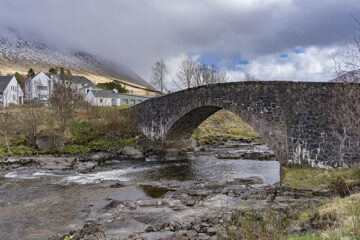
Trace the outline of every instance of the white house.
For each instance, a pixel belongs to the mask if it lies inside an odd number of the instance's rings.
[[[120,94],[115,90],[92,90],[86,95],[85,100],[87,102],[94,106],[111,106],[130,105],[134,105],[142,102],[149,99],[150,98],[152,98],[152,96],[137,95],[131,94]]]
[[[80,94],[83,98],[92,90],[99,90],[99,88],[91,81],[85,77],[81,76],[66,75],[66,74],[61,75],[57,74],[57,75],[53,74],[40,72],[35,76],[33,78],[29,77],[28,78],[25,83],[25,91],[27,100],[35,100],[44,101],[49,99],[53,91],[54,83],[61,83],[72,88]]]
[[[24,95],[22,90],[17,80],[14,76],[0,76],[0,105],[5,107],[10,105],[11,104],[19,105],[23,104],[23,99]]]
[[[30,77],[29,76],[25,82],[25,95],[27,100],[37,100],[44,101],[49,99],[52,91],[53,83],[53,75],[41,72],[32,78]]]

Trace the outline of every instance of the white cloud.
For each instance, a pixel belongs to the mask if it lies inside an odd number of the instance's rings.
[[[312,47],[304,48],[305,52],[297,54],[292,51],[287,52],[288,58],[281,58],[280,55],[284,53],[273,54],[256,58],[250,61],[249,65],[238,65],[236,69],[229,72],[233,81],[240,81],[244,79],[244,74],[245,72],[250,74],[261,80],[279,80],[302,81],[327,81],[332,79],[335,77],[333,57],[340,52],[340,48],[335,46],[331,47],[326,47],[322,48],[316,47]]]

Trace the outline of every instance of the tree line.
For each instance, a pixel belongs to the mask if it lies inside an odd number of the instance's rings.
[[[202,64],[196,61],[192,57],[187,57],[181,61],[177,74],[176,79],[173,80],[173,84],[178,88],[183,89],[205,85],[210,84],[220,83],[229,81],[229,77],[226,72],[219,70],[216,66],[212,65],[208,65]],[[167,88],[170,82],[168,78],[168,69],[166,64],[164,60],[160,59],[154,63],[152,70],[152,75],[151,82],[156,89],[162,93],[170,92]]]

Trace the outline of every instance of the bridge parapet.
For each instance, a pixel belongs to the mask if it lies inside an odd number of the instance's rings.
[[[219,109],[226,109],[235,113],[255,129],[274,152],[280,162],[287,165],[332,166],[339,166],[339,157],[340,151],[339,142],[334,133],[338,128],[327,114],[327,110],[333,99],[332,90],[338,83],[294,82],[240,82],[209,85],[185,90],[149,100],[135,106],[128,110],[137,123],[140,130],[150,139],[163,141],[181,139],[188,139],[200,124]],[[359,164],[360,160],[359,147],[359,134],[353,134],[346,151],[345,165]]]

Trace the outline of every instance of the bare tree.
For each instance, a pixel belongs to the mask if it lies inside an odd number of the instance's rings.
[[[163,94],[166,89],[166,83],[167,73],[168,75],[167,67],[163,59],[160,59],[154,63],[154,65],[152,69],[152,77],[151,82],[157,90],[159,90]]]
[[[260,79],[258,79],[253,75],[249,73],[246,72],[245,74],[244,81],[257,81]]]
[[[360,24],[357,20],[359,27],[355,32],[352,40],[348,46],[344,60],[340,62],[335,61],[335,66],[337,78],[333,81],[341,82],[341,84],[336,85],[331,92],[332,96],[331,103],[328,108],[327,112],[338,128],[333,130],[333,133],[339,141],[339,153],[338,166],[341,167],[344,165],[344,158],[345,154],[353,151],[358,152],[358,146],[354,143],[350,142],[350,136],[359,135],[360,129],[360,52]]]
[[[8,136],[12,125],[13,125],[12,116],[10,107],[3,107],[0,111],[0,124],[1,132],[3,136],[6,146],[6,150],[9,154],[11,152],[9,144]]]
[[[73,119],[77,105],[81,99],[74,89],[71,88],[71,86],[60,80],[60,82],[54,84],[53,88],[53,92],[50,99],[50,104],[55,113],[56,118],[59,124],[60,129],[63,131],[66,129],[67,123]]]
[[[219,83],[228,81],[228,77],[226,73],[224,72],[219,71],[217,67],[213,66],[209,66],[204,64],[201,64],[197,63],[197,65],[195,69],[193,85],[192,86],[194,87],[203,85]]]
[[[187,88],[200,86],[210,84],[220,83],[223,82],[228,82],[229,78],[226,72],[219,71],[216,66],[210,66],[203,64],[201,64],[188,57],[181,62],[179,66],[179,70],[177,74],[177,82],[174,83],[180,88]]]
[[[41,115],[41,110],[42,104],[34,101],[28,101],[27,103],[22,106],[22,111],[23,115],[21,120],[22,122],[21,127],[22,125],[23,129],[31,143],[35,143],[39,127],[44,121],[44,116]]]
[[[188,57],[181,62],[179,66],[179,70],[177,74],[178,82],[175,82],[176,85],[181,88],[190,88],[193,86],[194,76],[197,65],[197,64],[192,58]],[[178,83],[179,81],[179,85]]]

